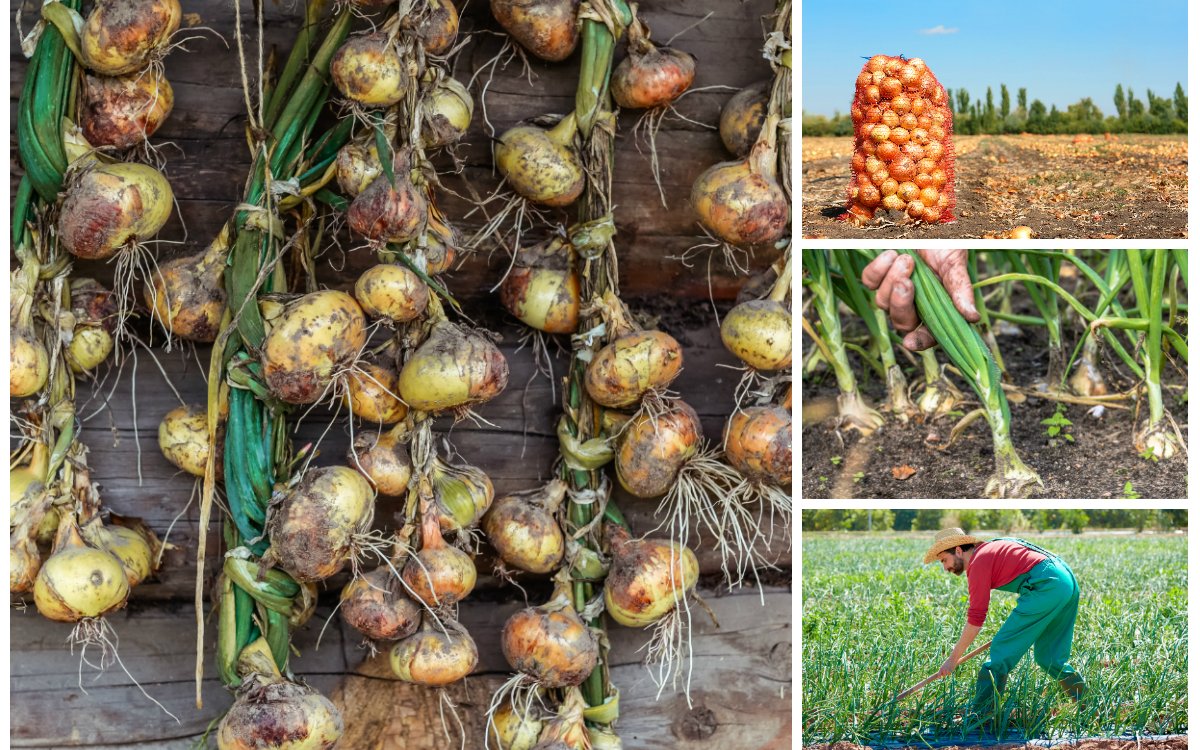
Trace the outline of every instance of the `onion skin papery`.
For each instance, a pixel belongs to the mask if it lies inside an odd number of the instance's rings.
[[[400,397],[413,409],[428,412],[438,411],[481,403],[495,397],[507,386],[509,370],[504,356],[491,340],[479,333],[442,320],[435,325],[428,338],[412,355],[401,370],[398,385]]]
[[[417,27],[417,35],[421,39],[424,51],[430,55],[441,55],[449,51],[455,42],[460,25],[459,14],[451,0],[429,0],[427,14]]]
[[[433,492],[440,528],[446,532],[471,528],[489,508],[494,497],[494,487],[488,475],[477,467],[466,465],[449,465],[436,458],[433,468]]]
[[[426,246],[420,251],[426,263],[426,273],[430,275],[440,274],[450,269],[456,259],[461,242],[457,230],[446,222],[434,205],[430,204],[426,225],[425,240]]]
[[[270,508],[267,524],[271,544],[263,559],[277,564],[299,582],[320,581],[340,571],[351,556],[354,535],[367,531],[373,516],[375,492],[363,476],[348,467],[334,466],[309,470],[297,485],[287,490],[277,504]]]
[[[221,721],[217,733],[218,750],[329,750],[336,746],[344,731],[343,718],[332,702],[311,688],[277,678],[273,680],[256,675],[248,679],[233,706]]]
[[[564,556],[566,548],[565,538],[554,514],[565,497],[567,486],[560,480],[554,480],[543,488],[533,493],[507,495],[495,501],[483,519],[482,527],[490,543],[505,564],[529,572],[543,574],[557,569]]]
[[[52,554],[44,561],[35,581],[33,591],[35,604],[39,613],[48,619],[63,622],[76,622],[85,618],[104,616],[125,606],[130,590],[126,572],[120,560],[109,552],[89,546],[84,541],[74,518],[69,515],[62,520]]]
[[[334,55],[330,64],[330,74],[337,89],[346,97],[364,106],[371,107],[387,107],[395,104],[403,99],[412,83],[395,44],[386,33],[374,33],[354,36],[346,40]]]
[[[173,409],[164,416],[158,427],[158,441],[160,450],[165,458],[175,466],[194,476],[203,477],[210,449],[207,424],[207,412],[205,406],[195,405],[185,405]]]
[[[769,82],[764,81],[743,89],[730,98],[721,111],[719,123],[719,130],[722,141],[728,151],[738,158],[745,158],[750,152],[759,135],[766,117],[766,113],[769,97]]]
[[[604,585],[604,596],[607,613],[618,623],[628,627],[642,627],[655,623],[674,608],[679,601],[695,586],[699,575],[698,563],[694,554],[690,549],[673,541],[664,539],[633,539],[622,528],[614,527],[610,533],[613,561]]]
[[[117,312],[117,307],[111,293],[92,278],[76,278],[71,281],[71,299],[72,313],[75,317],[75,325],[65,355],[69,367],[74,374],[78,375],[93,371],[108,358],[116,344],[112,335]]]
[[[408,412],[408,408],[396,395],[398,374],[393,366],[385,362],[361,362],[358,366],[358,371],[352,373],[347,377],[346,403],[355,416],[365,421],[380,424],[393,424],[404,419]]]
[[[77,324],[74,330],[66,351],[66,361],[73,374],[80,375],[90,372],[95,369],[107,359],[114,349],[115,343],[111,334],[102,327],[91,324]]]
[[[508,662],[514,669],[532,677],[543,687],[556,688],[580,685],[590,674],[599,660],[599,648],[597,638],[576,612],[567,593],[557,588],[550,601],[539,607],[528,607],[513,614],[505,624],[501,638],[502,650]]]
[[[668,105],[680,96],[691,86],[695,76],[695,60],[691,54],[666,47],[660,48],[652,44],[643,25],[636,19],[629,30],[629,55],[614,68],[611,79],[611,93],[618,105],[624,108],[647,109]]]
[[[58,227],[62,244],[72,254],[83,259],[102,260],[110,258],[127,245],[156,235],[168,219],[173,206],[173,194],[166,177],[150,166],[134,163],[117,163],[97,166],[83,171],[74,183],[68,187],[59,218]]]
[[[395,184],[391,183],[382,171],[351,203],[347,211],[347,224],[355,233],[372,241],[402,243],[415,239],[424,225],[428,211],[428,202],[423,191],[419,190],[411,181],[411,155],[407,150],[397,151],[393,160]]]
[[[488,739],[498,744],[499,750],[530,750],[536,745],[545,722],[536,715],[536,711],[530,711],[529,715],[523,716],[517,712],[509,701],[506,701],[492,713],[487,729]]]
[[[470,556],[457,548],[447,545],[442,536],[436,513],[427,513],[422,520],[422,548],[409,559],[402,571],[402,577],[410,593],[430,607],[445,607],[460,601],[471,593],[476,583],[477,576],[474,563]]]
[[[494,145],[494,162],[513,190],[523,197],[537,204],[553,207],[563,207],[572,204],[582,192],[585,184],[585,170],[574,145],[576,130],[574,114],[566,117],[550,131],[531,125],[517,126],[503,133]]]
[[[772,405],[746,407],[733,413],[727,423],[725,435],[725,455],[730,464],[744,476],[753,481],[773,484],[781,487],[790,485],[792,466],[792,426],[790,413],[784,408]]]
[[[150,283],[145,287],[144,298],[155,320],[173,336],[195,342],[210,343],[216,340],[227,304],[227,293],[222,282],[225,263],[224,245],[215,243],[204,252],[191,256],[179,258],[161,265],[151,273]]]
[[[366,323],[361,309],[352,297],[340,291],[321,291],[306,295],[288,304],[274,322],[264,342],[262,352],[263,375],[268,387],[275,396],[289,404],[311,404],[321,397],[332,381],[336,371],[352,363],[366,342]]]
[[[94,147],[108,146],[123,150],[141,143],[155,133],[171,112],[174,102],[174,91],[165,76],[151,70],[117,77],[86,75],[78,121],[84,137]]]
[[[658,331],[642,331],[623,335],[611,342],[595,355],[585,374],[585,384],[590,397],[600,405],[611,408],[621,408],[637,404],[649,390],[664,387],[674,380],[683,367],[683,354],[679,343],[668,334]]]
[[[577,331],[581,300],[581,286],[570,247],[557,238],[536,246],[518,250],[513,266],[502,282],[500,288],[500,300],[508,311],[531,328],[552,334],[568,334]]]
[[[577,22],[580,0],[491,0],[490,6],[493,15],[500,24],[521,46],[541,59],[552,62],[562,61],[571,55],[577,45],[579,36]]]
[[[36,539],[32,536],[18,536],[14,534],[10,539],[10,594],[26,594],[33,590],[42,562]]]
[[[344,621],[369,638],[376,641],[390,641],[404,638],[416,632],[421,620],[421,608],[400,590],[399,584],[389,566],[382,566],[349,582],[342,590],[339,610]]]
[[[423,101],[423,118],[421,126],[421,134],[423,145],[428,149],[449,145],[460,140],[470,126],[474,111],[473,100],[468,90],[453,77],[443,78]]]
[[[385,318],[397,323],[409,322],[420,316],[428,306],[430,291],[427,285],[413,272],[404,266],[384,263],[374,266],[366,270],[355,283],[354,295],[366,315],[372,318]]]
[[[692,407],[681,400],[676,400],[666,412],[656,416],[644,413],[637,416],[624,428],[614,459],[618,479],[623,487],[633,495],[643,498],[657,497],[666,493],[674,483],[680,469],[686,461],[699,451],[704,436],[698,416]]]
[[[46,348],[38,338],[30,331],[13,330],[10,339],[10,397],[22,398],[36,395],[45,385],[49,375],[49,358]]]
[[[412,474],[412,464],[404,439],[406,426],[402,423],[394,429],[379,435],[369,432],[361,432],[357,435],[349,457],[350,465],[363,473],[381,495],[396,497],[403,496],[407,491]]]
[[[720,163],[708,169],[693,184],[691,202],[703,226],[719,239],[735,246],[749,247],[773,244],[783,236],[788,226],[790,207],[787,197],[776,176],[776,152],[761,140],[755,146],[746,160]]]
[[[555,717],[545,724],[538,743],[531,750],[590,750],[587,728],[583,712],[587,705],[578,688],[569,688],[563,698]]]
[[[336,173],[338,185],[346,196],[352,199],[368,187],[383,171],[377,148],[375,130],[370,128],[338,150]],[[395,138],[395,124],[385,123],[382,129],[389,143]]]
[[[784,369],[792,365],[792,321],[790,312],[783,303],[768,299],[746,301],[736,306],[727,314],[721,325],[721,339],[727,349],[748,365],[758,370],[773,371]]]
[[[80,33],[81,61],[86,68],[102,75],[115,76],[139,70],[162,54],[171,36],[179,27],[182,13],[178,0],[100,0],[88,17]]]
[[[478,663],[478,650],[474,641],[466,630],[455,621],[444,622],[445,632],[437,626],[430,626],[427,617],[420,630],[397,643],[390,652],[390,663],[394,674],[402,680],[423,686],[440,687],[454,683],[469,675]]]
[[[155,561],[156,551],[150,540],[133,528],[115,523],[106,525],[102,523],[99,517],[95,517],[81,527],[82,535],[88,543],[97,548],[108,552],[120,561],[127,577],[128,584],[131,588],[139,584],[155,572]]]

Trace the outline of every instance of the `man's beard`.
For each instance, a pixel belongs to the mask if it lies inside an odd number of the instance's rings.
[[[957,555],[955,559],[952,572],[956,575],[960,576],[964,574],[965,566],[963,559]]]

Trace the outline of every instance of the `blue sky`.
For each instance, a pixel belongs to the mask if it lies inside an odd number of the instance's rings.
[[[1015,109],[1017,88],[1027,87],[1028,97],[1062,109],[1088,95],[1107,114],[1116,114],[1112,95],[1118,82],[1133,89],[1144,102],[1147,87],[1159,96],[1171,97],[1177,81],[1187,90],[1187,0],[986,0],[883,2],[846,2],[842,0],[807,0],[803,3],[802,54],[803,111],[812,114],[847,113],[855,79],[867,56],[879,53],[923,58],[947,89],[967,88],[973,99],[984,100],[987,86],[992,86],[998,108],[1000,83],[1008,85]]]

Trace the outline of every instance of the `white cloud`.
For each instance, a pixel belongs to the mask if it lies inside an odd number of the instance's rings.
[[[959,29],[956,27],[947,28],[946,26],[940,24],[934,27],[919,30],[919,33],[923,35],[946,35],[958,33]]]

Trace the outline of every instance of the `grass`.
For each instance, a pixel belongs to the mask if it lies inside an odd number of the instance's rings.
[[[961,633],[967,604],[966,581],[933,565],[922,567],[919,562],[933,534],[804,534],[802,607],[803,729],[805,743],[846,740],[856,742],[946,740],[964,736],[955,721],[972,697],[975,677],[987,654],[966,663],[952,676],[897,704],[890,698],[936,671]],[[1023,738],[1184,733],[1187,729],[1187,544],[1184,536],[1042,536],[1026,532],[1032,541],[1062,556],[1077,574],[1082,592],[1071,662],[1088,681],[1089,693],[1077,708],[1026,655],[1013,673],[1004,696],[1009,733]],[[1014,594],[994,592],[987,620],[975,646],[990,639],[1015,604]]]

